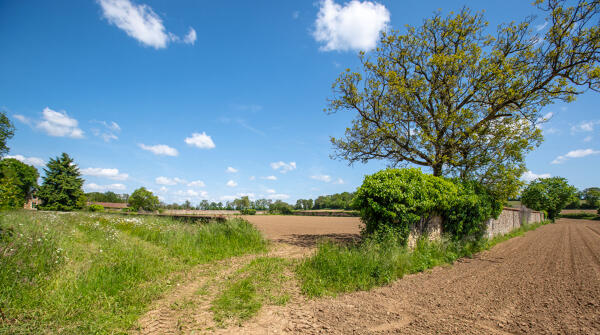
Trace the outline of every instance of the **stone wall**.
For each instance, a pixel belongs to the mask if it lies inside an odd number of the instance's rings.
[[[489,219],[487,223],[487,228],[484,236],[491,238],[495,236],[505,234],[520,227],[524,223],[534,223],[543,221],[544,217],[543,213],[529,209],[525,207],[517,208],[511,208],[505,207],[497,219]],[[430,240],[436,240],[441,238],[442,234],[442,218],[437,215],[433,215],[422,220],[412,228],[408,240],[408,246],[413,248],[419,236],[426,234]]]

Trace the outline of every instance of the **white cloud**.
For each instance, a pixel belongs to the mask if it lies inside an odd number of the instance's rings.
[[[225,184],[229,187],[236,187],[238,185],[237,182],[233,181],[235,180],[230,180]]]
[[[577,132],[591,132],[594,130],[595,126],[600,125],[600,120],[595,120],[593,121],[586,121],[582,122],[579,124],[571,127],[571,131],[574,133]]]
[[[14,114],[13,117],[23,123],[31,126],[32,122],[31,119],[25,116],[18,114]]]
[[[91,190],[97,191],[110,190],[125,190],[126,186],[120,183],[107,185],[100,185],[93,183],[88,183],[90,184],[85,184],[85,188]]]
[[[255,176],[251,176],[250,178],[249,176],[249,180],[252,181],[256,179],[256,177]]]
[[[548,25],[548,21],[546,21],[542,24],[538,25],[536,25],[536,31],[538,31],[538,32],[542,30]]]
[[[312,179],[325,182],[331,182],[331,176],[327,175],[314,175],[310,177]]]
[[[267,188],[266,193],[273,194],[277,192],[273,189],[268,189]]]
[[[174,148],[170,147],[167,145],[151,145],[153,146],[143,144],[139,144],[140,148],[144,150],[150,151],[156,155],[177,156],[178,156],[178,151]]]
[[[280,171],[282,173],[286,173],[288,172],[296,169],[296,162],[292,162],[286,163],[282,161],[278,161],[280,162],[274,162],[270,163],[270,165],[272,169]]]
[[[169,185],[184,184],[187,182],[183,179],[181,179],[177,177],[173,178],[163,177],[165,176],[160,176],[155,179],[155,182],[160,185]]]
[[[205,183],[204,182],[200,180],[195,180],[197,181],[193,181],[187,184],[188,187],[205,187]]]
[[[338,50],[342,51],[351,50],[360,50],[367,51],[375,48],[381,32],[387,29],[390,19],[390,14],[384,5],[370,1],[363,1],[353,0],[343,6],[336,3],[332,0],[324,0],[320,2],[320,7],[315,24],[315,31],[312,33],[315,40],[323,44],[320,49],[326,51]]]
[[[277,177],[273,175],[269,175],[271,176],[261,177],[261,179],[269,180],[273,180],[271,181],[277,180]]]
[[[45,165],[45,161],[43,159],[36,157],[26,157],[22,155],[8,155],[4,157],[7,158],[12,158],[20,161],[26,164],[40,167]]]
[[[166,47],[169,40],[169,36],[166,31],[161,19],[150,7],[144,4],[135,5],[128,0],[98,0],[99,3],[102,8],[103,16],[112,24],[126,32],[129,36],[134,38],[143,44],[158,49]]]
[[[540,174],[536,174],[531,171],[527,171],[522,175],[521,179],[526,182],[530,182],[536,179],[541,178],[549,178],[552,176],[548,173]]]
[[[127,173],[120,173],[118,169],[114,168],[87,168],[81,170],[81,174],[90,176],[103,177],[115,180],[125,180],[129,177]]]
[[[180,190],[174,193],[177,195],[182,197],[201,198],[205,198],[208,196],[208,192],[204,191],[197,191],[189,189],[187,190]]]
[[[591,135],[586,137],[583,139],[583,142],[590,142],[593,138]]]
[[[60,137],[83,138],[83,131],[78,126],[78,121],[73,118],[69,117],[65,111],[57,112],[47,107],[45,107],[42,113],[43,120],[38,123],[37,127],[45,131],[48,135],[53,136]]]
[[[600,151],[591,149],[579,149],[568,152],[566,155],[559,156],[550,163],[553,164],[560,164],[571,158],[581,158],[592,155],[600,154]]]
[[[194,45],[195,41],[196,41],[197,37],[196,31],[192,28],[190,27],[188,34],[183,38],[183,43],[188,44]]]
[[[185,139],[185,143],[189,145],[195,146],[202,149],[210,149],[215,148],[215,145],[211,137],[204,132],[200,133],[193,133],[192,136]]]
[[[116,122],[112,121],[110,123],[105,121],[94,121],[96,120],[90,122],[99,124],[103,126],[103,129],[92,129],[92,133],[96,136],[100,137],[106,142],[110,142],[110,140],[118,140],[118,136],[115,134],[120,132],[121,128]]]
[[[232,167],[228,166],[230,167],[227,167],[226,172],[229,173],[237,173],[238,171],[239,170]]]
[[[291,197],[287,194],[271,194],[273,195],[269,195],[269,199],[270,198],[274,200],[283,200],[288,199]]]
[[[345,182],[342,178],[338,178],[332,183],[335,184],[345,184]]]

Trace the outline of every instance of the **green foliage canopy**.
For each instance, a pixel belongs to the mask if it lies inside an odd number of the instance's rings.
[[[564,207],[576,197],[576,188],[568,184],[567,179],[560,177],[553,177],[549,178],[543,178],[535,180],[526,187],[522,193],[521,200],[524,205],[532,209],[546,212],[549,219],[554,221],[556,217]]]
[[[70,156],[63,152],[61,156],[49,160],[44,170],[45,174],[42,184],[37,193],[38,198],[42,201],[40,208],[47,210],[69,211],[82,208],[85,204],[85,197],[82,188],[84,182],[78,167]]]
[[[4,156],[10,150],[6,144],[7,140],[14,136],[14,130],[15,130],[14,126],[10,120],[3,111],[0,111],[0,158]]]
[[[357,115],[343,138],[330,138],[336,150],[335,156],[353,163],[379,159],[387,160],[394,166],[408,163],[431,168],[435,176],[457,176],[464,180],[476,180],[488,186],[499,197],[505,199],[516,194],[521,185],[519,178],[525,170],[524,156],[541,143],[542,135],[536,124],[543,121],[542,108],[557,101],[570,102],[585,89],[600,90],[600,29],[598,23],[599,1],[580,1],[572,7],[566,7],[563,0],[537,1],[538,7],[547,13],[548,28],[541,37],[532,25],[533,17],[520,22],[501,25],[493,36],[486,33],[487,23],[481,13],[473,13],[467,9],[443,18],[438,13],[418,27],[408,26],[405,34],[394,31],[382,35],[378,48],[367,57],[361,52],[362,72],[352,72],[348,69],[340,75],[333,85],[334,94],[326,111],[331,113],[349,111]]]
[[[157,209],[159,204],[159,200],[158,197],[144,187],[142,187],[137,189],[133,192],[129,198],[129,205],[133,210],[138,211],[141,209],[148,211],[153,211]]]
[[[0,207],[5,209],[10,208],[22,208],[27,198],[32,196],[33,192],[38,188],[37,180],[39,176],[37,169],[18,160],[10,158],[0,161]]]
[[[587,206],[590,208],[599,208],[600,206],[600,188],[596,187],[590,187],[592,188],[587,188],[582,191],[583,198],[586,202]]]

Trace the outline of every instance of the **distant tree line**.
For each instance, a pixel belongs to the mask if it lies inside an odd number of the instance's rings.
[[[577,191],[575,199],[567,204],[566,207],[568,209],[598,209],[600,206],[600,187],[591,187],[583,190]]]
[[[112,191],[108,191],[103,193],[99,192],[90,192],[85,194],[88,201],[95,202],[121,203],[127,203],[129,198],[129,194],[118,194]]]

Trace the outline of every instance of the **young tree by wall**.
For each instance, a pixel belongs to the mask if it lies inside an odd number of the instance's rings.
[[[153,211],[157,209],[159,204],[159,200],[158,197],[144,187],[142,187],[135,190],[129,197],[129,203],[130,207],[136,211],[139,211],[140,209],[148,211]]]
[[[537,179],[533,181],[526,187],[522,193],[521,201],[526,206],[534,210],[546,211],[549,219],[554,221],[556,217],[565,206],[575,198],[577,191],[575,187],[568,184],[567,179],[560,177],[547,178]]]
[[[0,161],[0,183],[1,187],[0,192],[0,207],[5,209],[10,208],[22,208],[28,198],[32,196],[34,191],[38,188],[37,180],[39,176],[37,169],[18,160],[10,158]]]

